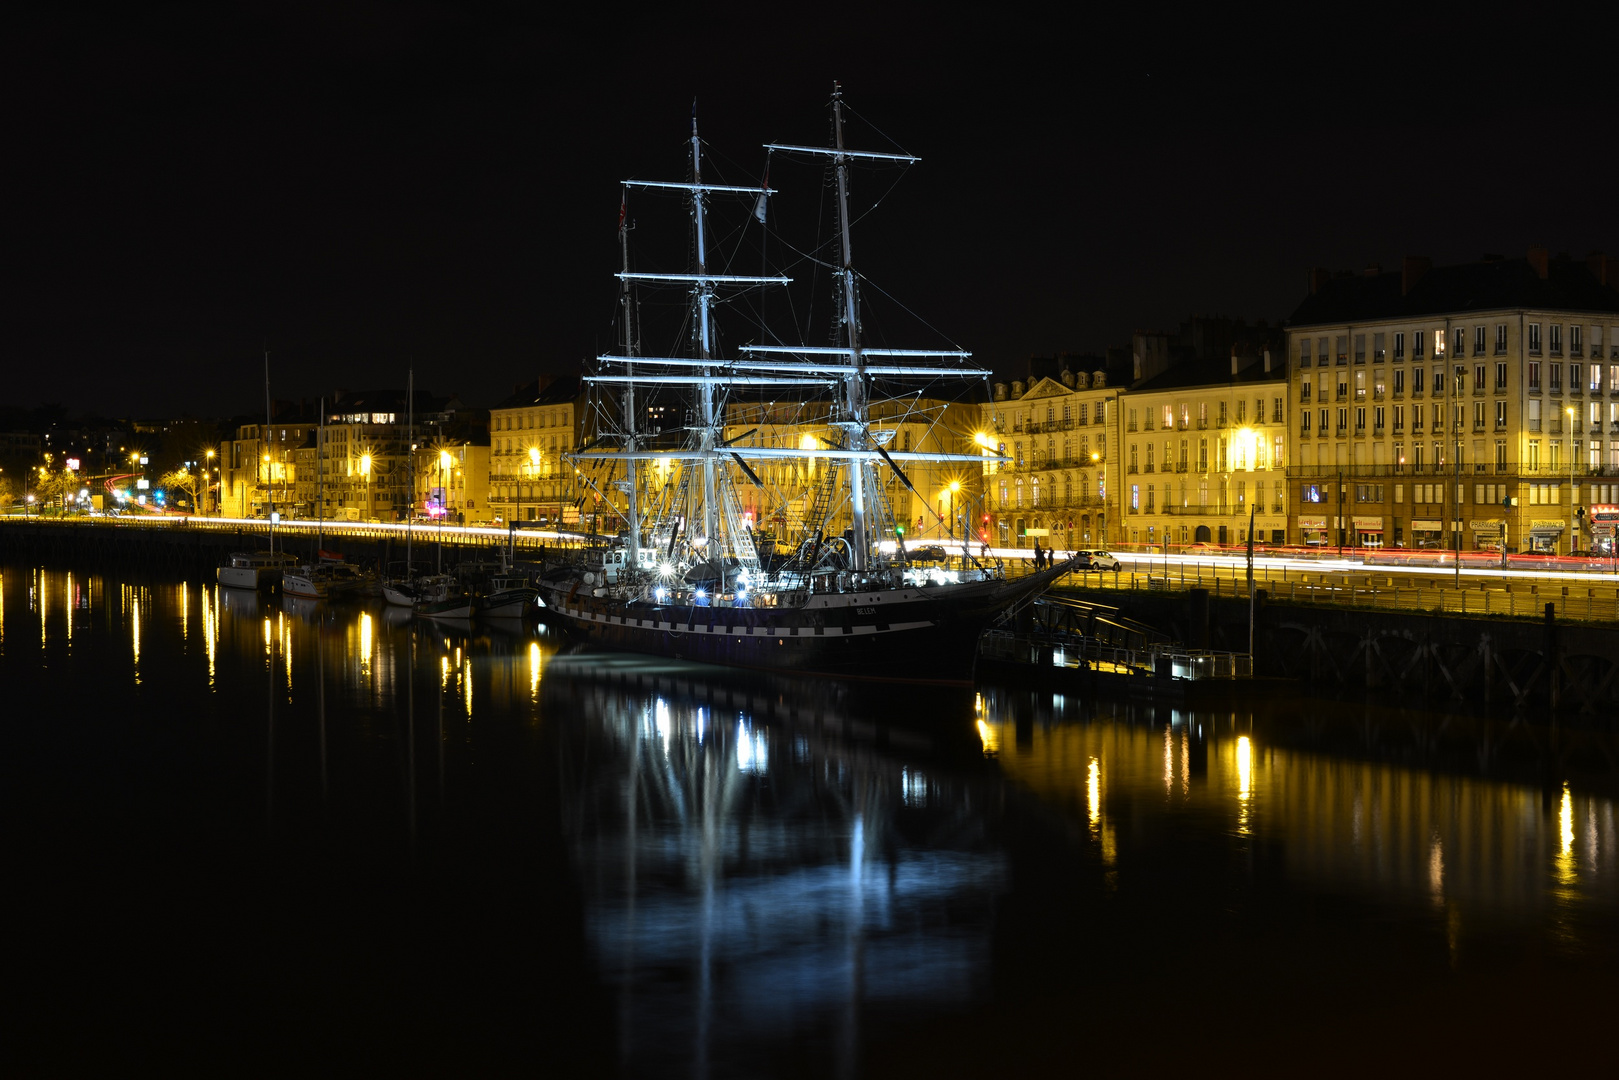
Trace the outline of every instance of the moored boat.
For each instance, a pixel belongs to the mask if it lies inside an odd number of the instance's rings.
[[[231,587],[253,589],[273,588],[281,583],[282,574],[286,568],[296,563],[295,557],[285,552],[263,551],[259,552],[238,552],[230,554],[228,564],[221,566],[217,569],[217,580],[219,584]]]

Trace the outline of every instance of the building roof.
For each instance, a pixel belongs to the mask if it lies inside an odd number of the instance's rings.
[[[1292,327],[1340,324],[1401,317],[1417,317],[1476,311],[1523,308],[1588,312],[1619,312],[1619,291],[1602,283],[1587,264],[1562,255],[1544,262],[1547,273],[1543,278],[1530,258],[1495,259],[1423,270],[1405,290],[1406,271],[1341,275],[1323,281],[1297,307],[1290,320]]]
[[[1183,361],[1158,375],[1127,388],[1129,393],[1144,393],[1200,387],[1229,387],[1286,381],[1286,367],[1281,358],[1273,356],[1272,367],[1267,373],[1262,359],[1247,358],[1242,361],[1245,365],[1234,376],[1231,371],[1230,357]]]
[[[513,409],[574,403],[581,394],[581,379],[574,374],[547,379],[537,379],[521,384],[508,396],[493,406],[494,410]]]

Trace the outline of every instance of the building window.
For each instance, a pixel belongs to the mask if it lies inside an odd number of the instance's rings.
[[[1555,393],[1560,393],[1562,388],[1562,365],[1557,363],[1547,364],[1548,370],[1549,382],[1548,387],[1550,392]]]
[[[1486,347],[1486,338],[1487,328],[1481,325],[1474,328],[1474,355],[1483,355]]]
[[[1374,362],[1382,362],[1386,359],[1385,340],[1386,335],[1382,333],[1375,333],[1373,339],[1373,356]]]
[[[1445,356],[1446,350],[1446,338],[1444,330],[1434,330],[1434,347],[1433,352],[1435,359],[1441,359]]]
[[[1283,411],[1284,399],[1280,396],[1273,397],[1273,404],[1272,423],[1281,424],[1284,422],[1284,415]],[[1256,415],[1256,422],[1261,418]]]
[[[1413,360],[1419,361],[1423,359],[1424,353],[1424,344],[1425,338],[1424,333],[1419,331],[1412,334],[1412,354]]]
[[[1405,384],[1405,370],[1403,369],[1396,369],[1393,374],[1393,393],[1398,396],[1404,394]]]
[[[1541,382],[1541,363],[1538,361],[1529,361],[1527,367],[1528,387],[1530,391],[1539,391],[1542,389]]]
[[[1481,364],[1475,366],[1474,376],[1475,376],[1474,388],[1475,392],[1482,392],[1486,386],[1486,366]]]
[[[1602,365],[1594,362],[1588,365],[1589,391],[1593,394],[1600,394],[1602,389]],[[1592,354],[1595,355],[1595,347]]]
[[[1299,363],[1301,368],[1307,368],[1311,366],[1311,340],[1307,338],[1302,338],[1299,343]]]
[[[1507,387],[1507,364],[1504,362],[1497,362],[1495,366],[1495,390],[1505,390]]]
[[[1405,354],[1405,336],[1404,332],[1395,332],[1394,337],[1393,349],[1394,347],[1393,358],[1396,361],[1403,361]]]
[[[1541,326],[1537,323],[1530,323],[1528,326],[1528,351],[1532,354],[1541,354]]]
[[[1495,425],[1498,431],[1505,428],[1507,423],[1507,403],[1504,401],[1499,401],[1495,403],[1496,407],[1495,412]]]
[[[1355,362],[1363,365],[1366,361],[1366,334],[1354,334],[1355,356]]]
[[[1336,364],[1343,365],[1348,363],[1348,342],[1349,340],[1347,335],[1338,335],[1336,338]]]
[[[1506,352],[1507,328],[1505,324],[1497,324],[1495,328],[1495,343],[1494,350],[1496,354],[1502,354]]]
[[[1579,356],[1583,355],[1583,347],[1582,332],[1583,328],[1579,325],[1572,325],[1569,329],[1569,348],[1571,356]]]
[[[1454,327],[1452,333],[1453,341],[1452,356],[1458,359],[1465,355],[1465,329],[1461,327]]]

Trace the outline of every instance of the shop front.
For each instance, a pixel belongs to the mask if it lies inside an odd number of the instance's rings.
[[[1300,534],[1300,543],[1306,546],[1327,546],[1330,542],[1328,532],[1327,518],[1323,515],[1312,516],[1306,515],[1300,515],[1298,519]]]
[[[1383,546],[1383,518],[1379,516],[1352,516],[1352,522],[1355,547],[1364,547],[1379,548]]]
[[[1588,518],[1590,533],[1590,545],[1592,554],[1608,557],[1616,555],[1615,545],[1616,531],[1619,531],[1619,505],[1603,504],[1593,504],[1588,509]]]
[[[1414,548],[1439,548],[1444,546],[1442,522],[1436,519],[1412,519],[1411,524],[1411,537],[1410,546]]]
[[[1529,532],[1529,551],[1538,554],[1557,554],[1566,529],[1566,523],[1560,520],[1531,520]]]
[[[1469,528],[1473,536],[1473,547],[1478,550],[1503,550],[1506,542],[1506,523],[1504,519],[1474,519],[1469,521]]]

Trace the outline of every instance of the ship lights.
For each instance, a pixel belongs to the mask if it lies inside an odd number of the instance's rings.
[[[668,590],[661,586],[655,588],[653,593],[655,600],[661,603],[667,599],[668,595]]]

